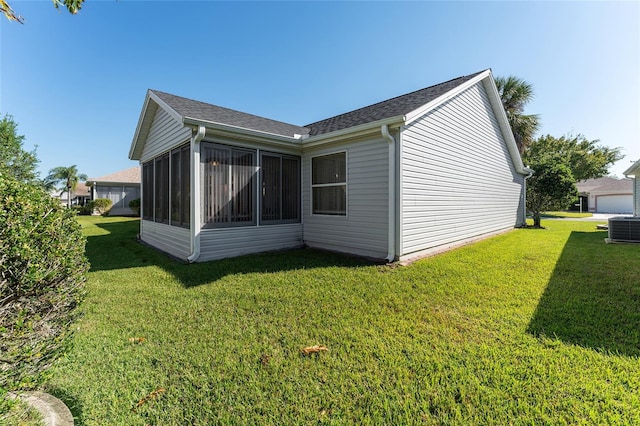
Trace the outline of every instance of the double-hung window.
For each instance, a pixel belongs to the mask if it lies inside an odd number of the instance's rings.
[[[204,205],[203,220],[205,227],[216,227],[254,225],[256,221],[256,202],[255,198],[256,176],[256,155],[255,151],[207,143],[202,145],[201,159],[202,169],[203,205]]]
[[[300,221],[300,159],[296,157],[272,153],[261,153],[261,224],[291,223]]]
[[[346,216],[347,181],[346,170],[346,151],[332,154],[314,157],[312,159],[312,210],[313,214]]]

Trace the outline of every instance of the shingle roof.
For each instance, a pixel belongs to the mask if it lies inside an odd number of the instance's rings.
[[[603,177],[596,179],[590,179],[579,182],[576,185],[579,192],[631,192],[633,188],[633,183],[632,179],[626,178],[622,179],[618,179],[610,177]]]
[[[89,196],[90,194],[90,189],[84,183],[80,182],[78,182],[74,191],[73,190],[73,195],[76,196]]]
[[[87,182],[102,182],[125,183],[140,183],[140,166],[136,166],[131,168],[120,171],[107,175],[97,178],[91,178],[87,179]]]
[[[302,127],[242,112],[170,94],[155,90],[149,90],[152,92],[184,118],[190,118],[198,120],[219,123],[252,130],[290,137],[293,137],[295,134],[304,135],[308,134],[309,129]]]
[[[314,136],[348,128],[355,126],[401,115],[405,115],[417,109],[476,76],[485,71],[480,72],[466,76],[459,77],[439,84],[396,97],[346,113],[306,125],[310,130],[310,136]]]
[[[217,123],[284,136],[292,137],[296,134],[314,136],[348,128],[384,119],[407,114],[417,109],[485,71],[481,71],[474,74],[457,78],[352,111],[306,125],[302,127],[198,101],[155,90],[149,90],[184,118]]]

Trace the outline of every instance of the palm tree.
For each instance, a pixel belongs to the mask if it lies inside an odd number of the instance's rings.
[[[56,184],[63,184],[64,186],[62,192],[67,192],[67,207],[71,208],[71,196],[73,191],[75,191],[77,184],[80,180],[86,181],[87,177],[85,174],[78,174],[77,165],[66,167],[57,167],[50,170],[49,174],[46,178],[46,182]]]
[[[499,93],[518,148],[521,154],[533,140],[533,136],[537,131],[539,127],[539,115],[527,115],[523,114],[524,106],[532,100],[533,96],[533,90],[532,85],[523,80],[513,76],[505,77],[496,77],[495,82]]]

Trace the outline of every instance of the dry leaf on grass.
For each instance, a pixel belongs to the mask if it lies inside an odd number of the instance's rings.
[[[309,346],[302,349],[301,351],[303,355],[309,355],[313,353],[328,352],[328,348],[325,346],[319,345],[315,345],[313,346]]]
[[[160,387],[153,391],[143,398],[139,400],[136,406],[132,408],[132,412],[133,410],[135,412],[137,408],[138,408],[147,402],[151,400],[155,399],[160,395],[166,391],[166,389],[161,387]]]
[[[131,343],[133,343],[138,344],[143,343],[146,339],[143,337],[132,337],[127,340]]]

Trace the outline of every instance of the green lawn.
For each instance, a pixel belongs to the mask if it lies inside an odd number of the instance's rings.
[[[640,424],[640,245],[604,245],[605,232],[597,231],[593,223],[547,221],[543,230],[521,229],[402,267],[383,266],[310,249],[267,254],[185,266],[135,241],[138,223],[133,219],[80,217],[88,239],[87,252],[92,264],[83,318],[77,325],[74,349],[56,368],[46,389],[69,404],[78,425],[352,424]],[[330,351],[303,357],[302,347],[325,344]],[[130,342],[129,338],[145,338],[141,343]]]
[[[553,212],[545,212],[541,214],[541,217],[562,218],[582,218],[593,217],[593,214],[589,212],[583,212],[583,213],[571,211],[557,211]]]

